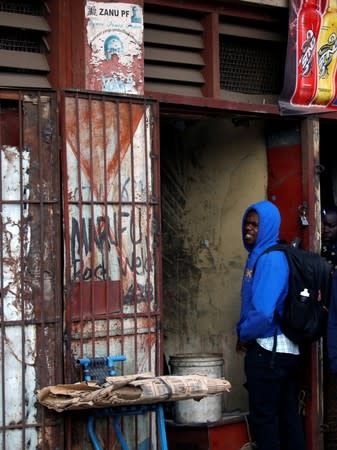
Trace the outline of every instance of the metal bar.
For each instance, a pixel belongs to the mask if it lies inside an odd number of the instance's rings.
[[[156,355],[156,374],[163,374],[163,328],[162,324],[163,320],[163,313],[162,315],[163,305],[162,277],[161,246],[162,248],[161,219],[161,212],[159,204],[154,204],[161,198],[160,185],[160,142],[158,121],[159,115],[159,104],[153,104],[152,119],[153,117],[153,147],[152,151],[153,163],[153,174],[154,184],[153,213],[155,218],[156,228],[154,232],[155,245],[154,250],[155,289],[155,294],[159,312],[156,323],[156,340],[157,344]]]
[[[23,245],[25,237],[23,231],[24,216],[23,211],[23,175],[22,153],[20,155],[20,273],[21,319],[23,322],[25,313],[25,301],[24,303],[25,295],[23,294],[24,278],[23,274],[24,270],[23,262],[24,260],[24,245]],[[26,370],[25,355],[25,329],[23,326],[21,329],[21,355],[22,359],[21,372],[22,380],[21,391],[22,395],[21,404],[21,412],[22,416],[21,419],[23,424],[22,433],[22,448],[25,448],[25,435],[26,419],[25,396],[25,374]],[[20,125],[23,123],[22,112],[22,98],[20,98],[19,107],[20,138],[20,149],[23,149],[24,144],[23,131]]]
[[[148,132],[151,128],[151,124],[149,122],[150,118],[148,116],[150,106],[144,101],[143,109],[144,109],[143,115],[144,115],[143,127],[144,139],[144,154],[145,176],[146,190],[145,188],[146,202],[146,251],[147,265],[146,269],[147,275],[146,283],[147,289],[146,295],[148,318],[147,316],[148,325],[147,340],[148,366],[148,370],[152,372],[152,353],[151,345],[152,341],[150,324],[151,320],[151,293],[152,291],[151,286],[152,282],[151,275],[152,257],[150,245],[150,242],[153,238],[153,229],[149,225],[153,222],[150,217],[153,215],[153,211],[149,201],[149,183],[152,178],[149,174],[149,172],[152,168],[149,164],[149,151]],[[152,415],[149,415],[150,421],[149,431],[150,435],[150,443],[153,439],[151,422],[152,424]],[[157,342],[156,344],[155,343],[157,349]]]
[[[94,178],[93,155],[93,129],[92,131],[93,122],[92,99],[89,93],[88,100],[88,107],[89,129],[89,157],[90,167],[89,171],[90,195],[90,210],[91,222],[90,226],[91,230],[90,249],[91,247],[90,267],[91,271],[90,283],[91,299],[90,297],[91,307],[91,322],[92,338],[91,345],[92,349],[91,354],[94,359],[96,355],[95,336],[95,306],[94,295],[95,297],[94,288],[94,275],[93,275],[95,264],[95,220],[94,197]]]
[[[41,291],[40,296],[40,315],[41,319],[40,336],[40,343],[42,352],[44,352],[46,347],[44,338],[45,318],[45,314],[43,302],[44,298],[44,277],[45,269],[44,271],[43,243],[45,242],[44,229],[44,193],[42,188],[43,184],[42,181],[43,177],[42,163],[43,159],[41,141],[42,134],[41,125],[41,109],[40,94],[38,95],[37,110],[37,133],[38,137],[37,142],[39,158],[39,179],[41,180],[40,185],[40,219],[39,217],[40,225],[40,258],[40,287]],[[42,449],[45,449],[45,410],[42,408],[42,437],[41,441]],[[37,362],[39,374],[42,374],[44,370],[43,366],[42,358],[39,358]]]
[[[136,244],[135,209],[135,190],[134,186],[135,182],[134,151],[133,117],[132,110],[133,105],[132,105],[131,100],[128,104],[128,116],[130,135],[130,145],[131,167],[131,196],[132,200],[131,211],[131,224],[130,231],[133,237],[131,240],[132,248],[132,256],[133,278],[133,291],[134,313],[134,360],[134,373],[138,373],[139,370],[138,365],[138,356],[137,333],[138,326],[137,313],[137,309],[138,303],[137,299],[138,295],[138,286],[136,264]],[[139,426],[138,421],[138,415],[133,418],[135,429],[135,442],[138,442],[138,430]]]
[[[3,298],[4,287],[3,248],[3,208],[2,197],[3,199],[2,184],[3,177],[2,170],[2,160],[3,156],[2,151],[3,140],[2,133],[2,127],[0,127],[0,143],[1,147],[0,156],[0,240],[0,291],[1,303],[0,301],[1,317],[0,323],[1,331],[1,343],[0,341],[1,348],[0,352],[1,360],[4,361],[5,347],[4,343],[5,339],[4,307]],[[2,400],[1,411],[2,427],[1,425],[3,447],[5,448],[6,443],[5,410],[5,381],[4,383],[5,375],[5,371],[4,364],[1,364],[1,396]],[[0,118],[2,114],[2,104],[0,100]]]
[[[66,115],[62,115],[61,128],[61,132],[63,137],[61,157],[62,165],[62,171],[65,175],[63,178],[64,192],[63,196],[64,200],[63,217],[64,223],[68,225],[64,227],[64,239],[65,259],[64,276],[65,274],[66,285],[64,288],[64,298],[66,311],[65,312],[65,342],[68,350],[70,346],[71,336],[71,327],[69,326],[71,319],[71,313],[69,285],[69,281],[71,278],[71,266],[70,233],[69,222],[70,222],[68,202],[68,196],[67,194],[69,190],[67,172],[68,174],[67,149],[67,143],[66,139],[67,133],[67,125],[66,123],[67,119]],[[66,382],[71,382],[66,373],[71,373],[71,362],[69,356],[71,352],[67,351],[65,355],[65,367],[64,377]],[[67,98],[63,95],[61,98],[61,107],[62,111],[66,111],[67,107]],[[66,426],[67,428],[68,421],[66,421]]]
[[[27,205],[40,205],[41,201],[39,200],[33,201],[35,200],[26,200],[26,198],[24,203]],[[2,200],[2,204],[11,205],[17,205],[17,201],[13,200]],[[47,205],[54,205],[58,204],[58,201],[56,200],[52,200],[48,201],[44,201],[43,203]]]
[[[104,234],[102,254],[103,278],[105,281],[105,316],[107,333],[106,334],[106,354],[110,356],[110,342],[109,311],[110,291],[109,287],[110,273],[108,241],[109,232],[108,225],[108,195],[107,178],[108,174],[107,153],[107,144],[106,102],[104,96],[101,103],[100,101],[103,133],[103,180],[104,202]],[[106,424],[107,422],[106,433],[106,442],[110,443],[112,439],[111,426],[111,421],[107,417]],[[101,199],[97,198],[96,204],[98,205]]]
[[[120,108],[120,103],[116,101],[115,106],[116,104],[117,140],[117,144],[116,148],[118,165],[117,164],[118,180],[118,234],[117,245],[119,249],[119,260],[120,282],[120,287],[119,291],[121,308],[121,325],[120,323],[121,331],[121,336],[124,336],[124,307],[123,276],[124,278],[122,267],[123,263],[122,258],[122,206],[121,202],[122,198],[122,192],[121,169],[121,135]],[[121,344],[121,354],[124,354],[125,350],[124,345],[124,340],[122,337]]]
[[[109,233],[108,224],[108,202],[107,195],[108,197],[107,178],[107,152],[106,113],[106,103],[104,97],[101,103],[102,113],[103,124],[102,122],[103,132],[103,171],[104,177],[103,181],[104,185],[104,214],[105,218],[104,227],[104,231],[106,239],[106,244],[102,252],[104,255],[103,264],[104,262],[103,273],[107,274],[103,277],[106,281],[105,286],[105,306],[107,337],[107,355],[110,355],[109,323],[109,284],[108,282],[110,278],[109,275],[109,266],[108,241],[107,237]],[[97,199],[97,204],[99,204],[99,199]]]
[[[80,132],[80,124],[79,97],[77,94],[75,98],[76,100],[75,104],[76,114],[76,135],[77,157],[77,166],[79,201],[79,209],[78,213],[79,223],[79,252],[80,256],[79,283],[79,291],[80,313],[80,327],[81,331],[80,344],[80,353],[81,357],[85,356],[83,353],[83,305],[81,300],[83,297],[83,276],[82,278],[83,270],[83,200],[82,183],[81,164],[82,160]]]
[[[34,325],[41,325],[42,323],[40,320],[34,319],[25,319],[23,320],[16,320],[10,321],[4,320],[1,325],[3,325],[6,327],[15,326]],[[46,320],[43,322],[46,325],[51,324],[55,324],[60,323],[60,319],[49,319],[51,320]]]

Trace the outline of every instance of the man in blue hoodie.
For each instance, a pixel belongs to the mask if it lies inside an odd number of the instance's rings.
[[[274,251],[262,254],[265,250],[278,242],[281,219],[278,208],[270,201],[261,201],[250,206],[244,214],[242,225],[243,242],[248,253],[241,290],[241,308],[240,319],[237,325],[238,342],[237,349],[245,352],[244,366],[247,381],[246,386],[248,391],[250,424],[259,450],[305,450],[305,445],[301,419],[298,413],[296,380],[299,362],[299,348],[283,334],[274,313],[276,309],[282,316],[284,302],[288,289],[289,266],[283,251]]]

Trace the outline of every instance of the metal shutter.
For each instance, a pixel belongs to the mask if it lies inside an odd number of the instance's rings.
[[[49,88],[50,86],[46,76],[49,72],[49,66],[46,57],[46,53],[48,48],[45,37],[50,30],[49,26],[45,18],[46,12],[45,2],[32,0],[20,1],[0,1],[0,87],[18,87]]]
[[[201,89],[204,83],[204,79],[201,70],[205,66],[201,53],[204,47],[202,36],[203,28],[200,15],[193,16],[189,11],[189,17],[182,16],[182,11],[158,12],[145,9],[144,18],[144,42],[145,64],[145,88],[149,91],[155,91],[188,96],[202,96]]]

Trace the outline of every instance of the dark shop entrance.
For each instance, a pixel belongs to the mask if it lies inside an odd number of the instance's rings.
[[[297,120],[253,116],[180,114],[175,111],[160,115],[160,127],[163,284],[163,345],[166,371],[171,371],[170,358],[176,354],[220,354],[224,360],[223,375],[232,383],[232,391],[223,398],[223,421],[227,423],[238,415],[242,424],[239,440],[242,445],[247,437],[244,419],[247,413],[247,399],[244,387],[243,360],[235,351],[236,336],[235,325],[238,319],[240,306],[240,289],[244,262],[246,257],[241,238],[241,218],[246,207],[253,202],[267,198],[275,202],[280,209],[283,219],[281,237],[289,241],[298,235],[306,246],[309,242],[308,231],[301,220],[305,214],[312,225],[316,222],[308,215],[315,209],[319,208],[319,199],[314,197],[315,208],[308,208],[306,177],[303,167],[311,156],[311,151],[303,156],[302,143],[307,137],[309,125]],[[314,396],[316,411],[322,414],[321,396],[319,388]],[[317,379],[312,380],[307,370],[307,378],[304,383],[306,391],[312,390],[311,383],[317,388]],[[308,429],[312,426],[309,401],[304,420]],[[189,439],[198,440],[195,429]],[[192,443],[185,440],[185,445]]]

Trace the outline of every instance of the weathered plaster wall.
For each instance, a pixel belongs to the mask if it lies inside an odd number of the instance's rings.
[[[228,411],[240,408],[247,410],[246,392],[242,386],[244,381],[242,356],[235,354],[236,337],[234,328],[239,316],[240,300],[240,287],[246,254],[243,249],[241,237],[241,220],[243,212],[249,204],[266,197],[267,168],[263,122],[248,122],[235,126],[231,119],[217,119],[197,120],[163,120],[161,132],[163,247],[164,303],[164,349],[167,361],[172,354],[195,352],[221,352],[225,358],[224,373],[234,387],[225,400],[225,407]]]

